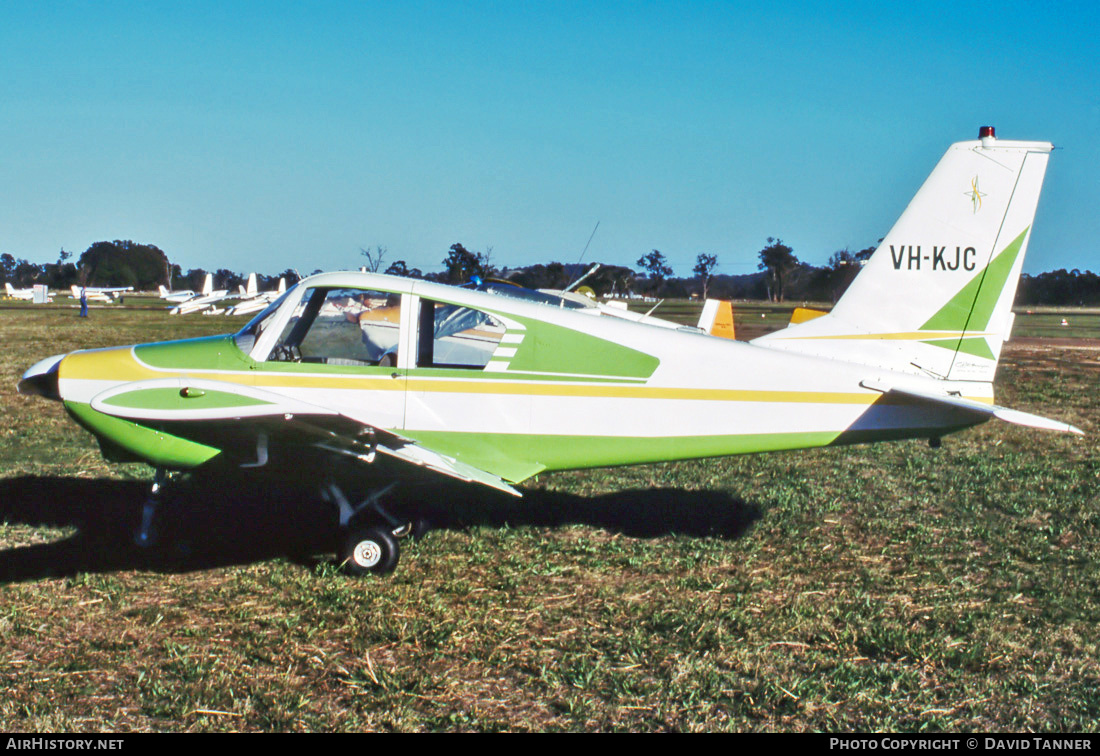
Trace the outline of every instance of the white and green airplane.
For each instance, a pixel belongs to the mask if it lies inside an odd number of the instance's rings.
[[[302,280],[234,335],[75,352],[42,360],[25,372],[18,390],[60,400],[75,421],[95,435],[108,459],[145,461],[157,469],[157,491],[167,471],[191,469],[216,459],[248,468],[289,463],[314,481],[340,510],[341,557],[351,573],[392,571],[407,518],[394,518],[381,503],[396,481],[446,476],[520,495],[516,485],[544,471],[612,466],[909,438],[931,440],[995,418],[1032,427],[1081,433],[1071,425],[994,405],[993,381],[999,356],[1012,324],[1011,308],[1052,144],[1000,141],[985,127],[978,140],[953,144],[832,312],[745,343],[561,296],[490,284],[467,288],[363,272],[324,273]],[[147,506],[139,539],[151,538],[155,496]],[[595,429],[578,427],[577,417],[600,419]]]

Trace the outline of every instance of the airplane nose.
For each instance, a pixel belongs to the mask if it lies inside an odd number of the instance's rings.
[[[25,395],[36,395],[55,400],[61,399],[58,387],[58,368],[65,354],[59,354],[39,361],[26,370],[17,386],[18,392]]]

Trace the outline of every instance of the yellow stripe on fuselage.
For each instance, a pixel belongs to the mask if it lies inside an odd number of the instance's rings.
[[[701,388],[521,381],[462,379],[437,379],[410,374],[407,383],[407,390],[420,393],[546,396],[774,403],[871,405],[883,396],[878,392],[840,392]],[[212,371],[153,368],[140,361],[134,354],[132,347],[76,353],[67,357],[62,366],[62,378],[125,382],[176,375],[255,386],[261,388],[352,389],[376,391],[406,391],[406,381],[386,376],[363,376],[281,373],[262,371]],[[988,397],[967,397],[975,401],[992,404],[993,400]]]
[[[980,332],[938,331],[920,331],[918,332],[882,333],[872,334],[835,334],[829,335],[776,337],[790,340],[931,340],[955,338],[992,336],[992,333]]]
[[[73,379],[126,382],[164,377],[164,371],[147,366],[136,358],[133,352],[134,347],[117,347],[111,348],[75,352],[66,356],[59,365],[59,376],[62,380]]]
[[[779,391],[633,386],[627,385],[591,385],[520,382],[512,383],[467,381],[463,380],[449,381],[422,379],[411,375],[408,386],[409,391],[431,393],[462,393],[644,399],[678,399],[724,401],[859,404],[871,404],[881,394],[875,393]]]

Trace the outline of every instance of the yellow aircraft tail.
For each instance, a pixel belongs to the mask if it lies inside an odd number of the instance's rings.
[[[731,301],[706,299],[698,324],[698,327],[711,335],[732,340],[736,338],[732,305]]]
[[[827,314],[827,312],[810,308],[798,307],[794,309],[789,325],[794,325],[812,320]]]

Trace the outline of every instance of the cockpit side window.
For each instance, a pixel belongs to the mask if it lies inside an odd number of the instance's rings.
[[[487,365],[503,338],[506,329],[503,323],[487,313],[466,307],[423,299],[420,303],[419,333],[417,365],[423,367],[482,369]]]
[[[395,366],[400,333],[400,295],[382,291],[347,288],[314,288],[305,293],[295,313],[287,323],[268,359],[272,361],[287,361],[336,365],[370,365]]]

